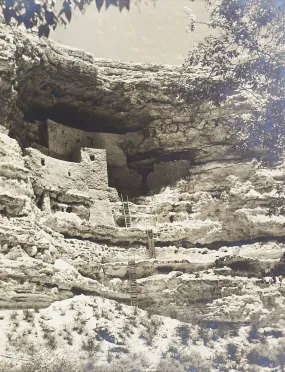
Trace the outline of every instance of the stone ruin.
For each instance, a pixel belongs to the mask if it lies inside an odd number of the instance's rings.
[[[106,154],[105,150],[89,148],[82,148],[78,154],[77,162],[70,162],[53,158],[40,152],[35,149],[29,148],[25,150],[25,164],[31,173],[33,189],[35,190],[36,199],[36,203],[45,215],[60,211],[74,214],[90,223],[97,224],[114,226],[114,221],[109,196],[115,193],[115,190],[108,187],[107,165]]]
[[[258,151],[253,150],[249,153],[235,153],[232,148],[231,129],[226,125],[231,109],[246,111],[238,97],[228,106],[209,110],[207,102],[201,103],[200,116],[194,108],[186,109],[169,87],[175,86],[181,70],[176,66],[145,65],[99,60],[84,52],[63,47],[48,40],[41,40],[12,29],[0,28],[1,103],[0,108],[0,309],[44,309],[68,300],[83,303],[87,297],[104,299],[105,307],[113,302],[130,305],[130,286],[133,303],[156,314],[175,317],[177,321],[231,324],[246,333],[245,325],[258,324],[264,330],[270,326],[283,333],[285,305],[283,282],[269,286],[262,281],[263,274],[285,264],[281,260],[285,251],[284,215],[268,215],[271,203],[279,197],[277,190],[285,178],[285,164],[282,160],[269,168],[261,164]],[[130,195],[126,210],[121,206],[120,193]],[[126,228],[126,213],[132,217],[130,227]],[[243,344],[250,348],[247,338],[243,338]]]

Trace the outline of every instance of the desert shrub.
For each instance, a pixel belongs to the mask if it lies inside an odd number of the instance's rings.
[[[71,329],[74,331],[78,334],[80,335],[84,333],[84,328],[80,327],[82,326],[76,326],[76,325]]]
[[[187,346],[189,341],[190,335],[190,331],[188,327],[184,325],[183,326],[179,326],[176,328],[176,332],[179,337],[180,337],[181,341],[181,343],[185,346]]]
[[[156,372],[166,372],[170,371],[181,372],[185,372],[185,370],[179,361],[168,358],[160,361],[158,365],[157,364]]]
[[[285,339],[281,339],[283,340],[280,340],[276,349],[275,350],[274,360],[277,365],[280,366],[281,371],[284,372],[285,370]]]
[[[149,365],[149,363],[145,357],[141,355],[134,353],[135,354],[125,355],[111,363],[110,366],[110,372],[144,372],[148,369]]]
[[[92,356],[96,354],[99,351],[100,347],[100,343],[96,342],[94,338],[90,336],[87,339],[82,341],[82,350],[86,351],[88,354],[88,356]]]
[[[198,329],[198,334],[199,340],[203,341],[204,345],[208,345],[207,344],[211,339],[212,338],[210,334],[210,330],[208,329],[204,323],[200,323]]]
[[[257,324],[255,323],[254,322],[251,326],[250,330],[249,331],[248,337],[248,341],[251,342],[254,340],[257,340],[259,337],[259,328]]]
[[[210,322],[208,323],[208,327],[212,329],[213,331],[213,339],[216,340],[220,338],[223,338],[231,336],[234,337],[238,336],[239,327],[236,325],[230,323]]]
[[[27,349],[27,355],[25,360],[17,359],[14,361],[0,361],[0,371],[3,372],[145,372],[149,367],[149,362],[143,356],[136,354],[130,354],[121,356],[109,364],[100,365],[96,365],[96,361],[92,357],[88,357],[87,360],[83,360],[73,355],[65,355],[60,352],[51,353],[47,350],[41,348],[31,351]],[[176,372],[181,372],[184,370],[175,369]]]
[[[14,363],[8,360],[8,361],[5,360],[3,361],[4,360],[0,361],[0,368],[1,372],[8,372],[13,371],[14,365],[15,367],[15,361]]]
[[[82,311],[78,310],[75,315],[74,318],[74,322],[79,325],[79,324],[83,327],[87,324],[89,319],[87,319],[85,315]]]
[[[54,334],[52,333],[45,333],[46,344],[49,349],[53,350],[57,348],[57,340]]]
[[[154,337],[157,335],[159,329],[162,324],[162,322],[160,318],[156,316],[153,316],[149,319],[144,319],[141,323],[145,328],[141,333],[140,338],[144,339],[146,341],[147,345],[151,346],[153,342]]]
[[[267,355],[257,348],[252,348],[247,355],[247,359],[250,364],[255,364],[262,367],[272,367],[274,366],[274,362],[270,359],[269,359]]]
[[[134,326],[135,327],[136,326],[137,318],[134,314],[132,317],[131,315],[128,319],[128,323],[129,321],[130,326]]]
[[[231,360],[236,361],[238,360],[238,347],[237,345],[233,343],[229,343],[228,345],[227,343],[227,350],[228,356]]]
[[[120,312],[122,309],[122,304],[118,302],[116,302],[115,305],[115,309]]]
[[[173,346],[169,346],[168,350],[167,351],[168,356],[172,359],[174,359],[178,361],[180,361],[181,358],[180,353],[177,347]]]
[[[10,321],[12,321],[12,322],[18,318],[18,313],[16,311],[12,311],[10,314]]]
[[[213,362],[213,365],[221,371],[223,370],[223,367],[227,367],[227,363],[228,357],[226,354],[227,353],[220,352],[215,354]]]
[[[34,355],[30,355],[29,361],[23,360],[25,361],[17,360],[18,364],[10,363],[0,362],[0,371],[3,372],[66,372],[94,372],[98,370],[93,369],[89,369],[87,364],[84,362],[69,358],[70,357],[57,355],[55,357],[47,352],[39,352]]]
[[[187,371],[191,371],[208,372],[212,370],[212,366],[211,362],[202,357],[200,353],[190,348],[191,349],[184,349],[184,350],[180,352],[180,358],[179,360],[182,365],[185,369]]]
[[[34,312],[31,310],[27,309],[23,311],[23,319],[27,322],[33,323],[34,321]]]
[[[169,311],[169,317],[173,319],[178,319],[179,315],[178,311],[174,308],[171,308]]]
[[[150,318],[154,315],[156,315],[155,309],[153,307],[149,307],[147,310],[147,318]]]

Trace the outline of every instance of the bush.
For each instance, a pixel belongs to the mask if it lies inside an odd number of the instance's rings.
[[[259,337],[258,325],[256,324],[252,324],[252,325],[249,331],[248,337],[248,341],[251,342],[253,341],[251,340],[257,340]]]
[[[75,360],[70,360],[66,357],[59,357],[54,358],[46,354],[39,354],[35,357],[30,358],[30,361],[24,361],[18,364],[10,363],[0,362],[0,371],[3,372],[60,372],[94,372],[98,370],[93,369],[89,369],[85,362],[79,362]]]
[[[188,327],[184,325],[183,326],[179,326],[176,328],[176,332],[179,337],[180,337],[181,341],[181,343],[185,346],[187,346],[189,341],[190,335],[190,331]]]
[[[274,362],[267,357],[267,355],[257,348],[253,348],[247,355],[247,359],[250,364],[255,364],[262,367],[272,367],[274,366]]]
[[[279,343],[277,348],[275,352],[275,356],[274,359],[276,363],[280,366],[281,370],[281,372],[284,372],[285,370],[285,341],[283,338]]]
[[[83,339],[82,346],[82,350],[86,351],[90,357],[94,355],[99,351],[100,347],[100,343],[97,343],[94,339],[93,337],[88,337],[88,338],[85,342]]]
[[[233,344],[234,343],[229,343],[227,346],[227,351],[228,355],[231,360],[236,361],[238,360],[238,349],[237,345]]]
[[[167,358],[169,359],[161,360],[160,362],[157,366],[156,372],[168,372],[172,371],[179,372],[185,372],[184,368],[183,367],[180,362],[172,359]]]
[[[34,321],[34,312],[30,310],[27,309],[23,311],[23,319],[28,322],[33,323]]]

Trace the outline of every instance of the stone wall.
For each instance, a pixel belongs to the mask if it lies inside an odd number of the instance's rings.
[[[120,134],[110,133],[88,132],[66,126],[51,120],[47,120],[48,142],[48,152],[52,157],[64,159],[76,159],[76,155],[80,148],[85,147],[89,147],[106,150],[107,158],[109,183],[111,187],[115,187],[122,192],[130,192],[130,184],[134,190],[140,191],[142,187],[142,180],[140,175],[134,170],[128,168],[127,159],[126,155],[123,149],[126,144],[133,144],[134,148],[141,139],[139,134],[135,133]],[[42,152],[38,145],[37,148]]]
[[[190,161],[186,160],[178,160],[174,161],[165,163],[154,164],[154,172],[150,173],[147,180],[150,188],[153,190],[156,190],[162,187],[173,183],[179,180],[184,177],[188,176],[190,171]]]
[[[83,148],[80,153],[80,163],[74,163],[56,159],[49,157],[34,149],[26,149],[25,162],[33,177],[34,186],[39,189],[39,193],[45,190],[52,192],[64,191],[71,189],[86,191],[92,189],[107,190],[108,184],[106,154],[105,150]]]
[[[69,159],[73,158],[75,152],[79,150],[83,147],[98,147],[95,145],[97,133],[93,133],[85,132],[81,130],[75,128],[71,128],[60,124],[51,120],[47,120],[48,148],[50,152]]]

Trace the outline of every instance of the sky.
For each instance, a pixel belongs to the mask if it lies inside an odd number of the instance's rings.
[[[110,6],[107,11],[104,6],[99,13],[96,8],[94,0],[83,15],[78,11],[74,12],[72,22],[65,28],[61,25],[51,36],[55,41],[90,52],[96,57],[130,62],[151,63],[159,63],[177,65],[182,64],[194,42],[203,39],[207,33],[207,26],[201,25],[193,32],[186,33],[187,21],[184,9],[185,5],[192,9],[199,21],[207,21],[207,13],[201,0],[194,2],[187,0],[156,0],[154,5],[151,0],[142,0],[138,6],[132,1],[130,11],[123,9],[120,14],[118,7]]]

